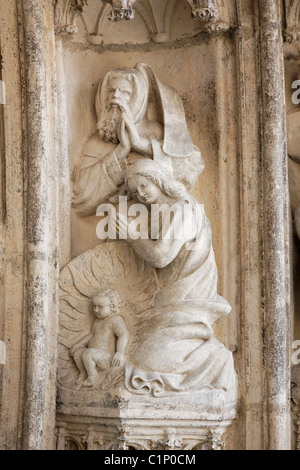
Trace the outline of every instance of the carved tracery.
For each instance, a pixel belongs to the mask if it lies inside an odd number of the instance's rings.
[[[55,30],[56,34],[72,34],[77,32],[76,20],[79,14],[86,10],[88,6],[88,0],[56,0],[55,7],[55,24],[56,28]]]
[[[113,22],[119,22],[125,20],[133,20],[136,12],[141,15],[146,24],[153,41],[158,42],[164,42],[169,40],[169,35],[170,25],[175,8],[179,6],[178,0],[164,0],[163,4],[157,4],[155,0],[98,0],[99,6],[99,10],[96,31],[90,34],[89,41],[95,44],[101,43],[102,33],[102,25],[107,19]],[[191,16],[196,20],[200,20],[203,25],[203,30],[209,33],[216,31],[225,31],[232,27],[233,23],[228,12],[228,6],[227,2],[222,2],[219,7],[217,0],[187,0],[191,10]],[[79,15],[87,9],[92,0],[57,0],[55,6],[56,34],[72,34],[77,32],[77,28],[76,21]]]
[[[286,29],[284,31],[284,38],[285,42],[289,43],[298,42],[300,41],[300,0],[285,0],[286,25]]]

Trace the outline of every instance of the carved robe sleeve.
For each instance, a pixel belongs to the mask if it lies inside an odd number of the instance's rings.
[[[117,192],[118,188],[124,181],[124,174],[114,153],[115,152],[111,152],[101,159],[99,157],[87,156],[82,157],[74,170],[73,176],[74,188],[74,192],[75,196],[73,200],[72,205],[78,215],[82,217],[86,217],[95,213],[98,205],[106,200],[111,196]]]

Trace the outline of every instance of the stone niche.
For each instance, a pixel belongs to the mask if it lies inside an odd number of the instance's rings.
[[[286,99],[287,137],[288,166],[289,178],[289,190],[291,209],[291,225],[292,231],[291,242],[291,252],[293,261],[292,268],[292,284],[293,298],[291,313],[292,311],[292,332],[291,336],[292,348],[292,352],[296,357],[291,374],[291,407],[292,449],[300,449],[299,392],[299,372],[300,368],[298,362],[297,348],[294,347],[300,336],[300,310],[299,305],[300,287],[300,276],[299,272],[300,260],[300,153],[300,141],[299,137],[300,133],[300,79],[300,38],[296,33],[299,29],[299,16],[294,16],[294,20],[290,24],[298,24],[297,29],[290,28],[286,30],[286,41],[284,47],[285,69]]]
[[[238,390],[234,361],[237,344],[239,309],[238,259],[238,194],[236,153],[235,46],[230,29],[235,26],[235,16],[228,2],[213,2],[219,15],[210,19],[192,18],[190,2],[183,0],[171,1],[140,0],[133,5],[134,17],[129,21],[112,21],[111,5],[97,0],[78,2],[80,14],[67,17],[60,1],[56,6],[56,37],[60,58],[58,81],[64,97],[66,150],[61,207],[61,254],[57,426],[57,449],[220,449],[233,447]],[[163,204],[167,211],[174,203],[180,212],[186,207],[191,208],[183,223],[184,233],[175,239],[162,239],[161,225],[155,240],[148,236],[149,222],[152,217],[151,204]],[[122,203],[130,210],[142,203],[139,224],[148,232],[138,239],[121,236],[123,219],[119,213]],[[107,223],[116,235],[104,240],[100,235],[107,212]],[[177,233],[179,226],[171,215],[171,227]]]

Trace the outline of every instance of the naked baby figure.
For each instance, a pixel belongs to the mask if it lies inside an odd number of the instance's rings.
[[[75,383],[80,384],[83,380],[83,386],[87,387],[91,387],[95,385],[100,371],[106,370],[110,367],[120,367],[124,364],[126,350],[129,340],[129,332],[123,318],[119,313],[122,299],[119,293],[112,289],[104,289],[94,294],[91,299],[93,312],[96,317],[93,324],[91,332],[70,348],[70,353],[73,357],[80,373]]]

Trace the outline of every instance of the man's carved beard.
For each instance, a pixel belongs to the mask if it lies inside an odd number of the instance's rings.
[[[98,130],[100,138],[107,142],[112,142],[118,145],[119,141],[117,128],[121,115],[121,106],[113,105],[109,104],[103,113],[100,121],[98,125]]]

